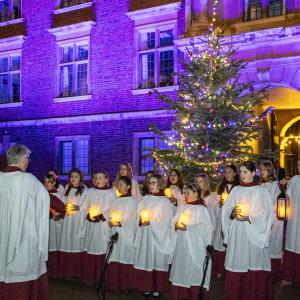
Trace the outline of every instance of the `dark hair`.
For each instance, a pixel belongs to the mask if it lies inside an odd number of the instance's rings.
[[[191,183],[191,184],[186,185],[185,188],[186,189],[188,189],[195,193],[197,193],[198,199],[199,199],[201,203],[199,204],[206,206],[204,201],[201,196],[201,191],[198,187],[198,186]]]
[[[44,176],[44,181],[47,179],[53,182],[53,183],[56,182],[55,178],[50,174],[48,174]]]
[[[239,166],[242,167],[242,166],[245,167],[248,171],[252,172],[256,172],[256,166],[254,162],[250,161],[246,161],[244,162]],[[254,182],[258,184],[260,183],[260,177],[255,174],[253,179],[253,183]]]
[[[178,169],[172,168],[174,169],[170,169],[168,176],[167,183],[166,187],[170,187],[172,184],[169,177],[171,172],[175,172],[177,174],[178,180],[176,184],[179,188],[180,188],[181,192],[184,186],[184,184],[183,179],[181,174]]]
[[[76,188],[77,190],[75,194],[75,196],[81,196],[84,190],[84,184],[83,179],[84,181],[84,176],[80,169],[76,168],[74,168],[70,170],[69,175],[69,180],[70,178],[72,173],[76,173],[79,174],[80,178],[80,182],[78,187],[73,187],[70,182],[68,185],[68,187],[64,195],[67,197],[68,196],[70,191],[72,188]]]
[[[122,181],[128,186],[130,186],[129,192],[131,192],[132,186],[132,180],[127,176],[120,176],[118,180],[118,181]]]
[[[155,174],[155,171],[151,170],[152,171],[148,171],[145,175],[145,176],[142,188],[141,187],[141,192],[144,197],[146,195],[149,194],[148,183],[148,176],[151,175]]]
[[[223,178],[221,182],[218,187],[217,192],[219,195],[223,193],[227,184],[229,183],[232,184],[233,187],[239,185],[240,183],[239,177],[238,170],[237,166],[233,165],[234,164],[230,164],[225,166],[225,169],[229,168],[233,170],[234,174],[235,173],[233,182],[228,182],[225,177],[224,175]]]
[[[51,171],[52,172],[57,176],[60,174],[58,174],[58,170],[53,168],[54,169],[49,169],[48,171],[48,175]],[[56,190],[59,186],[59,181],[57,177],[57,179],[55,178],[54,177],[55,185]]]
[[[105,178],[106,180],[107,178],[107,182],[106,187],[109,187],[109,176],[107,172],[106,171],[98,170],[100,171],[96,171],[92,173],[92,178],[97,174],[104,174]]]

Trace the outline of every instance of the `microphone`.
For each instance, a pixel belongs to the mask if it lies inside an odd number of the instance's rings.
[[[116,243],[118,240],[119,235],[118,232],[115,232],[111,237],[111,241],[112,243]]]

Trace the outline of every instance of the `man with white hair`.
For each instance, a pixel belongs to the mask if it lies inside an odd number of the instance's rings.
[[[48,284],[46,264],[48,257],[49,215],[49,194],[42,184],[32,175],[26,172],[30,159],[30,151],[25,145],[14,145],[7,152],[7,157],[8,165],[4,171],[0,173],[0,299],[7,300],[44,300],[48,299]]]

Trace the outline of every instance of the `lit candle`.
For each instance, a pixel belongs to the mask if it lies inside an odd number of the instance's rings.
[[[100,212],[98,208],[96,207],[90,207],[89,210],[90,219],[92,219],[97,216],[100,215]]]
[[[149,222],[150,222],[150,214],[149,210],[143,209],[145,210],[141,210],[140,215],[142,224]]]
[[[75,214],[76,212],[74,209],[74,203],[72,203],[72,200],[70,201],[66,204],[66,212],[68,216],[71,216]]]
[[[249,209],[249,204],[244,202],[240,202],[236,205],[239,210],[240,208],[240,215],[243,216],[249,216],[249,212],[250,208]]]
[[[111,216],[111,221],[112,225],[118,225],[119,222],[120,224],[121,218],[121,211],[112,211]]]
[[[172,196],[172,192],[171,188],[166,188],[164,191],[164,195],[169,198],[173,197]]]
[[[189,223],[191,212],[187,210],[187,211],[184,212],[180,214],[180,216],[178,220],[177,225],[179,227],[183,227],[188,225]]]
[[[120,197],[121,195],[121,194],[117,188],[115,188],[115,192],[117,197]]]
[[[221,202],[220,200],[221,204],[222,206],[226,201],[228,197],[229,194],[227,192],[223,192],[221,195]]]

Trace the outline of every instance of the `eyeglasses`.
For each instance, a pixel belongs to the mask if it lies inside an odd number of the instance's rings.
[[[159,183],[156,181],[150,181],[149,180],[148,185],[153,185]]]

